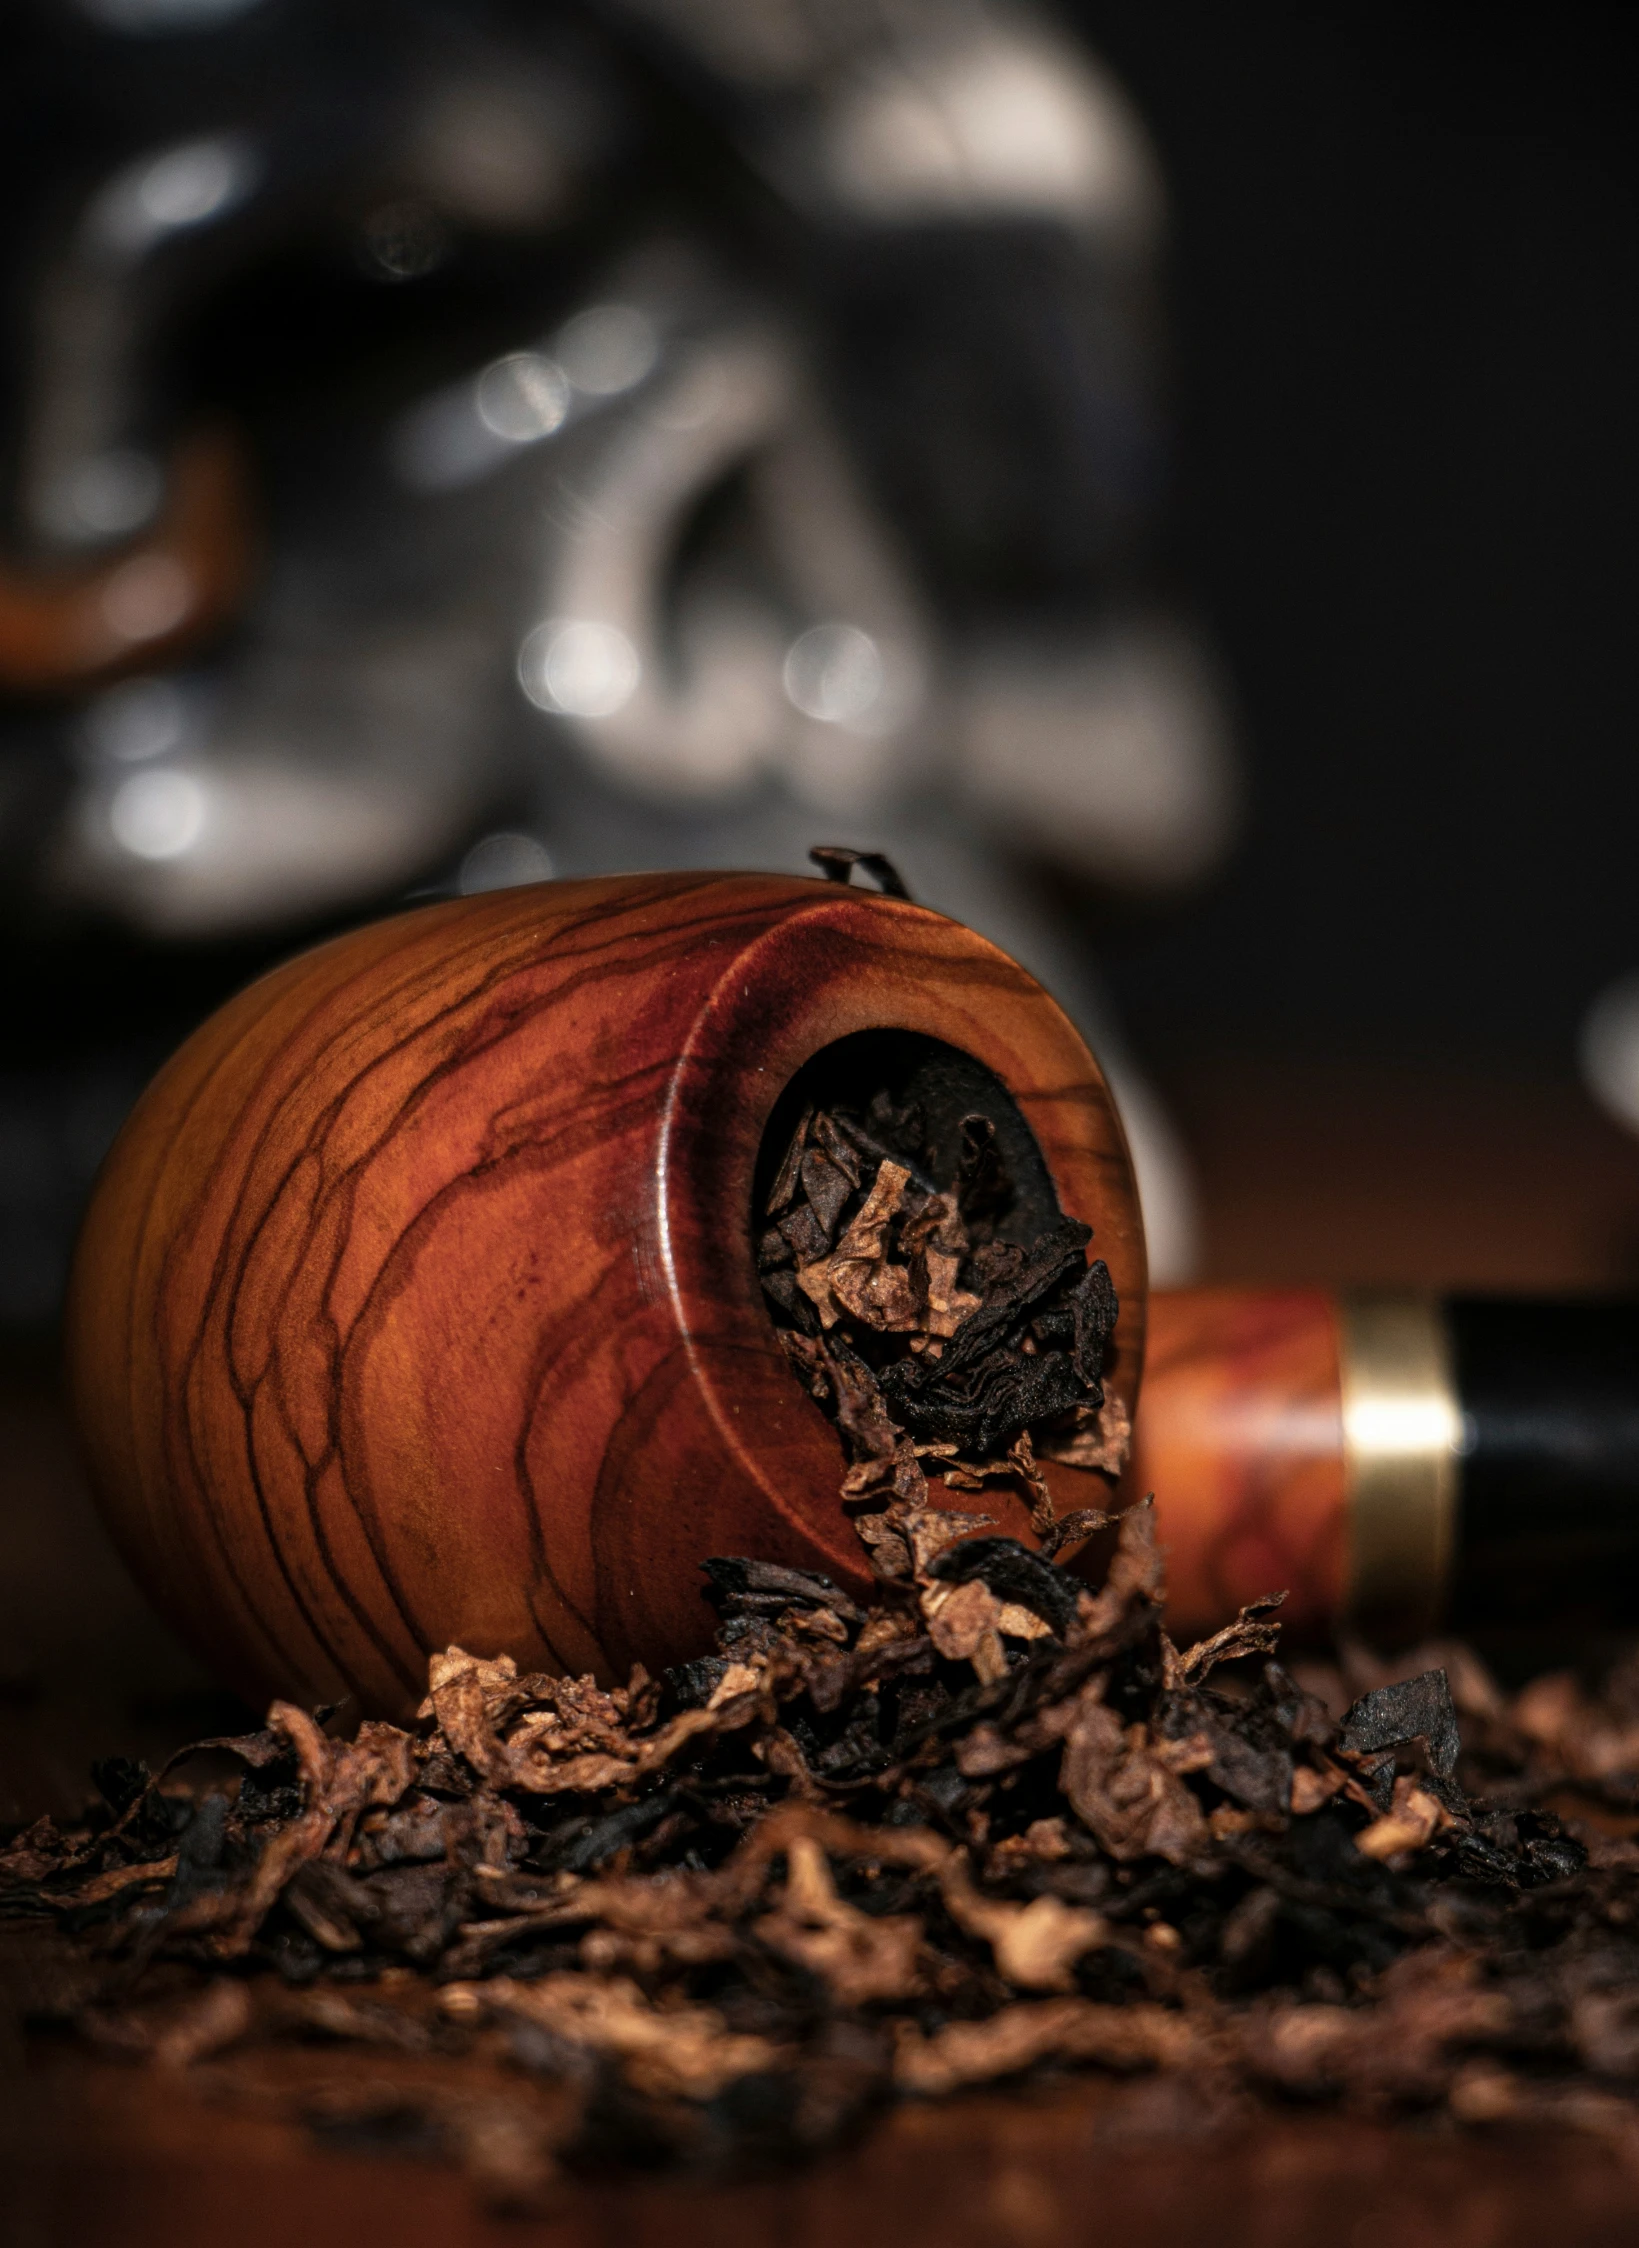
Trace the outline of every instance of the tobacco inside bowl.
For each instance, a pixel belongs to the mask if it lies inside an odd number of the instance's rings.
[[[919,1111],[925,1163],[935,1176],[955,1175],[961,1159],[963,1121],[974,1116],[991,1124],[1012,1199],[993,1215],[996,1237],[1024,1245],[1062,1216],[1055,1185],[1031,1128],[1002,1080],[972,1056],[940,1040],[907,1031],[886,1029],[860,1032],[820,1049],[786,1086],[765,1129],[756,1173],[755,1208],[761,1219],[805,1111],[844,1113],[864,1119],[880,1104],[899,1114]]]
[[[1023,1481],[1038,1535],[1051,1545],[1064,1542],[1038,1459],[1113,1470],[1124,1434],[1106,1414],[1101,1372],[1119,1306],[1105,1264],[1087,1255],[1092,1229],[1062,1212],[1051,1175],[1027,1122],[1000,1079],[970,1056],[923,1035],[879,1030],[854,1035],[816,1054],[781,1096],[765,1133],[754,1188],[754,1250],[764,1296],[795,1374],[838,1426],[851,1462],[842,1490],[847,1500],[921,1507],[929,1471],[959,1490],[999,1474]],[[893,1525],[860,1522],[880,1566],[892,1561]]]

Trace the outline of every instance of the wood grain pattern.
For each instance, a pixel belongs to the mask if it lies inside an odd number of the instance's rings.
[[[1347,1503],[1336,1298],[1320,1290],[1204,1288],[1151,1295],[1143,1395],[1131,1461],[1120,1491],[1124,1502],[1153,1491],[1169,1572],[1168,1629],[1184,1640],[1220,1627],[1245,1602],[1269,1591],[1287,1590],[1282,1616],[1290,1637],[1311,1637],[1336,1625],[1345,1593]]]
[[[68,1315],[71,1383],[95,1485],[124,1555],[164,1615],[241,1691],[321,1698],[353,1691],[366,1708],[400,1712],[420,1695],[426,1652],[452,1641],[530,1665],[613,1674],[698,1653],[710,1636],[697,1565],[708,1554],[753,1552],[860,1581],[857,1546],[836,1502],[840,1444],[784,1364],[751,1267],[751,1184],[762,1128],[782,1087],[820,1048],[863,1028],[916,1030],[969,1052],[1004,1080],[1036,1134],[1066,1211],[1092,1223],[1123,1300],[1111,1385],[1130,1404],[1142,1355],[1143,1244],[1124,1139],[1095,1064],[1060,1010],[1018,966],[971,932],[915,906],[816,882],[757,876],[657,876],[538,886],[431,907],[339,938],[261,979],[196,1033],[146,1093],[109,1158],[80,1241]]]

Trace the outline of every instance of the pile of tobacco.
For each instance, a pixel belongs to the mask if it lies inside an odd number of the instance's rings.
[[[936,1514],[901,1512],[909,1569],[865,1609],[822,1579],[744,1559],[710,1563],[720,1653],[615,1691],[447,1651],[413,1730],[371,1722],[339,1741],[301,1709],[275,1703],[264,1731],[187,1750],[220,1775],[193,1788],[118,1759],[97,1767],[102,1809],[72,1834],[41,1821],[0,1855],[3,1906],[58,1916],[104,1977],[73,2018],[101,2046],[281,2102],[321,2131],[447,2149],[502,2200],[532,2203],[562,2165],[764,2162],[821,2149],[887,2103],[1067,2066],[1164,2074],[1218,2116],[1291,2099],[1444,2114],[1471,2125],[1544,2117],[1627,2138],[1639,2131],[1639,1846],[1610,1836],[1639,1820],[1639,1678],[1596,1707],[1558,1678],[1507,1704],[1469,1658],[1409,1679],[1369,1690],[1339,1719],[1269,1656],[1276,1626],[1257,1611],[1182,1654],[1161,1629],[1162,1572],[1147,1506],[1124,1516],[1114,1565],[1097,1591],[1011,1540],[948,1541]],[[302,2069],[258,2078],[255,2057],[306,2046]],[[338,2071],[315,2046],[372,2048]]]
[[[1555,1677],[1508,1701],[1461,1649],[1416,1675],[1289,1671],[1274,1659],[1276,1594],[1184,1653],[1163,1630],[1164,1573],[1147,1504],[1125,1513],[1101,1585],[1063,1565],[1108,1518],[1092,1508],[1057,1521],[1039,1457],[1115,1466],[1126,1434],[1100,1383],[1116,1302],[1081,1225],[1055,1218],[1028,1240],[1007,1239],[993,1126],[961,1118],[955,1177],[936,1183],[915,1117],[889,1103],[805,1113],[772,1187],[758,1262],[797,1374],[837,1423],[850,1462],[842,1491],[868,1549],[874,1589],[865,1607],[824,1578],[746,1558],[707,1562],[718,1652],[613,1690],[447,1649],[412,1728],[364,1722],[350,1739],[281,1702],[258,1733],[196,1744],[157,1776],[121,1757],[95,1767],[101,1805],[73,1832],[42,1821],[0,1851],[0,1911],[55,1916],[84,1972],[63,2016],[99,2045],[300,2116],[319,2133],[452,2155],[499,2200],[530,2206],[563,2170],[608,2164],[760,2165],[821,2150],[889,2104],[1075,2066],[1179,2088],[1178,2110],[1229,2122],[1268,2103],[1331,2102],[1476,2126],[1545,2118],[1639,2145],[1639,1842],[1639,1671],[1615,1674],[1602,1703]],[[928,1497],[928,1469],[958,1491],[1010,1476],[1031,1506],[1036,1550]]]

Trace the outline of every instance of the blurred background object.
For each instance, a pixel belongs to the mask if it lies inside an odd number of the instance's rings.
[[[1632,267],[1634,39],[1626,12],[1584,5],[1466,20],[1064,0],[1053,12],[950,0],[588,0],[547,11],[491,0],[396,9],[356,0],[29,0],[15,12],[4,91],[0,847],[17,989],[0,1096],[0,1317],[49,1321],[88,1170],[141,1080],[199,1014],[280,951],[408,896],[643,863],[800,865],[814,840],[887,848],[919,895],[993,933],[1057,988],[1114,1063],[1139,1146],[1159,1276],[1627,1286],[1639,1268],[1632,1011],[1635,674],[1627,653],[1639,318]]]
[[[1188,1179],[1162,1107],[1127,1056],[1080,926],[1040,870],[1109,897],[1176,892],[1221,859],[1238,794],[1218,666],[1160,568],[1166,482],[1160,165],[1130,99],[1066,20],[981,0],[595,0],[571,9],[301,0],[84,0],[37,8],[18,70],[6,305],[10,333],[0,685],[8,698],[0,836],[18,942],[35,948],[46,1048],[0,1088],[0,1123],[25,1151],[5,1190],[7,1313],[50,1314],[72,1217],[108,1123],[210,990],[294,941],[411,896],[642,866],[806,866],[808,845],[835,835],[889,851],[919,896],[995,937],[1056,989],[1121,1082],[1161,1276],[1187,1272],[1195,1238]]]
[[[1639,973],[1614,979],[1596,998],[1583,1021],[1579,1043],[1582,1072],[1590,1090],[1611,1117],[1639,1134]]]

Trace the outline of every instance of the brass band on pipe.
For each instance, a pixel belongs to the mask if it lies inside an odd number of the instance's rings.
[[[1427,1634],[1439,1617],[1449,1585],[1457,1530],[1458,1465],[1462,1446],[1462,1423],[1445,1320],[1438,1303],[1420,1297],[1362,1294],[1345,1297],[1340,1306],[1342,1404],[1349,1524],[1345,1619],[1350,1627],[1377,1644],[1404,1643]]]

